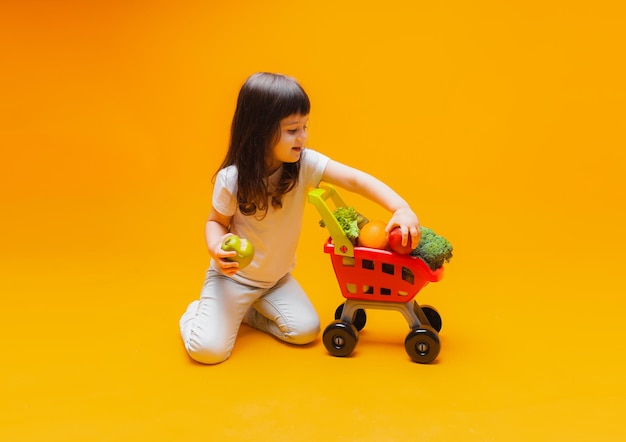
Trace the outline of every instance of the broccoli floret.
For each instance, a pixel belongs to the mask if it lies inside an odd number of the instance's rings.
[[[368,219],[361,215],[351,206],[346,207],[339,207],[334,210],[333,213],[343,231],[352,243],[356,243],[356,239],[358,238],[361,227],[368,222]],[[326,227],[322,219],[319,223],[321,227]]]
[[[453,248],[450,242],[442,236],[438,235],[432,230],[422,226],[420,240],[418,246],[410,252],[410,255],[419,257],[433,270],[435,270],[442,266],[445,262],[451,261]]]

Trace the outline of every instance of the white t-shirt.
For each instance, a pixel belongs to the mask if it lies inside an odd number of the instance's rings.
[[[255,250],[255,255],[251,264],[233,275],[233,279],[248,285],[265,288],[274,286],[277,281],[294,268],[296,250],[301,231],[303,215],[308,193],[311,189],[318,186],[329,158],[323,154],[307,148],[302,152],[298,185],[282,198],[282,208],[274,209],[270,202],[266,217],[259,219],[258,214],[246,216],[240,212],[237,202],[237,170],[235,166],[226,167],[218,172],[213,192],[212,202],[214,210],[226,216],[232,216],[230,232],[251,242]],[[282,167],[269,177],[270,181],[279,179],[282,171]],[[211,267],[219,271],[215,263],[211,261]]]

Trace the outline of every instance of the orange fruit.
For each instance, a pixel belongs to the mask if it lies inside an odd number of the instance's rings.
[[[377,220],[370,221],[361,228],[358,239],[358,245],[360,246],[379,249],[386,249],[388,246],[388,239],[385,232],[386,224],[385,222]]]

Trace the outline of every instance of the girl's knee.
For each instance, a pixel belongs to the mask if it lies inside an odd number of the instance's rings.
[[[233,346],[226,341],[213,334],[207,332],[200,326],[196,323],[192,322],[184,325],[181,329],[181,333],[186,351],[191,358],[198,362],[205,364],[217,364],[222,362],[229,358]]]
[[[216,324],[202,309],[202,305],[200,301],[193,301],[181,318],[180,323],[181,336],[186,350],[189,356],[196,361],[205,364],[217,364],[222,362],[229,358],[234,344],[234,339],[229,339],[220,328],[220,324]]]
[[[199,349],[195,350],[187,349],[188,353],[191,358],[197,362],[208,365],[215,365],[223,362],[229,358],[230,354],[218,353],[212,352],[205,349]]]
[[[315,317],[316,318],[311,318],[307,321],[304,321],[298,324],[296,329],[293,330],[292,337],[292,343],[299,345],[303,345],[308,344],[316,340],[319,334],[320,330],[320,323],[319,318]]]
[[[200,363],[210,365],[218,364],[228,359],[231,353],[231,349],[229,348],[213,345],[207,345],[207,343],[203,344],[192,339],[184,343],[188,354],[192,359]]]

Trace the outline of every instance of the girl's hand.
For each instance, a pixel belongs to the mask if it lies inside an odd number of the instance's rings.
[[[416,247],[419,241],[420,228],[419,221],[415,213],[408,207],[404,207],[396,210],[393,214],[385,230],[387,235],[396,227],[400,227],[402,238],[402,245],[404,246],[408,244],[410,238],[412,247]]]
[[[220,270],[227,275],[230,276],[236,273],[239,269],[239,263],[235,261],[230,261],[225,258],[237,256],[237,251],[224,251],[221,247],[226,238],[234,235],[231,233],[226,233],[214,247],[210,252]]]

